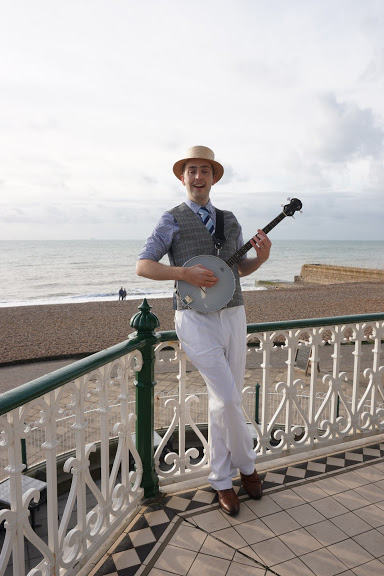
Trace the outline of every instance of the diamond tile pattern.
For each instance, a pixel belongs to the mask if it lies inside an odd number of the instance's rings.
[[[156,502],[143,507],[128,528],[88,576],[160,576],[166,574],[197,576],[221,574],[273,574],[283,576],[290,574],[326,576],[336,574],[384,574],[384,443],[371,445],[260,474],[263,481],[264,496],[261,501],[249,500],[238,479],[234,480],[234,486],[242,502],[239,515],[235,517],[226,516],[219,510],[216,493],[208,486],[160,497]]]

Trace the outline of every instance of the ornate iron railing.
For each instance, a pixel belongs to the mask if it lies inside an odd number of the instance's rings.
[[[94,556],[102,552],[104,543],[124,526],[142,498],[155,495],[160,487],[190,479],[205,479],[209,472],[207,429],[202,428],[191,408],[197,401],[196,395],[188,393],[190,376],[187,370],[187,359],[180,347],[174,332],[156,332],[158,321],[145,300],[130,323],[136,331],[124,342],[1,395],[0,400],[0,447],[5,465],[0,491],[9,483],[9,509],[0,510],[0,520],[4,525],[0,563],[0,576],[11,561],[14,575],[23,576],[27,572],[24,562],[25,540],[30,541],[41,554],[34,569],[29,567],[28,575],[75,574]],[[382,343],[384,338],[384,314],[367,315],[263,324],[248,326],[249,351],[248,358],[252,365],[244,392],[244,410],[253,434],[259,462],[267,462],[285,455],[302,452],[384,432]],[[45,458],[47,515],[47,539],[38,536],[29,523],[29,514],[40,496],[37,490],[23,491],[24,462],[23,441],[28,439],[32,429],[40,432],[39,449]],[[171,421],[163,427],[161,439],[154,454],[154,413],[155,365],[164,365],[164,351],[173,350],[169,364],[178,366],[167,377],[178,391],[178,396],[167,400],[167,409],[171,408]],[[65,410],[70,410],[76,449],[69,453],[65,449],[66,435],[61,426]],[[295,360],[298,349],[308,349],[311,368],[308,376],[298,370]],[[63,476],[69,486],[64,510],[58,508],[58,476]],[[261,382],[258,409],[246,400],[257,383]],[[318,374],[317,367],[324,357],[324,350],[329,352],[330,369]],[[278,392],[281,402],[273,409],[270,400]],[[86,503],[90,494],[96,503],[88,513]],[[89,416],[96,409],[98,416],[96,424]],[[29,467],[28,474],[36,477],[37,468]],[[371,355],[367,361],[365,352],[368,346]],[[345,370],[346,359],[353,368]],[[115,438],[112,450],[111,437]]]

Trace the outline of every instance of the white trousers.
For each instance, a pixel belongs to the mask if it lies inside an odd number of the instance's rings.
[[[199,313],[189,309],[175,312],[175,328],[183,349],[194,366],[199,370],[207,385],[209,402],[210,448],[210,460],[211,470],[209,481],[215,490],[232,488],[232,478],[237,475],[237,468],[244,474],[252,474],[254,470],[255,455],[252,439],[243,415],[241,396],[245,373],[246,347],[246,320],[244,306],[236,306],[208,314]]]

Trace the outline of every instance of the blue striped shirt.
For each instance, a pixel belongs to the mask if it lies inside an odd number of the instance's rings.
[[[144,259],[159,261],[167,254],[171,246],[179,241],[180,237],[180,231],[179,226],[173,215],[165,211],[158,221],[151,235],[147,240],[137,259],[139,260]],[[208,209],[214,226],[216,227],[216,212],[210,200],[209,200],[205,207]],[[201,206],[186,198],[185,202],[195,213],[200,220],[200,217],[197,213]],[[237,241],[237,250],[244,245],[241,227]]]

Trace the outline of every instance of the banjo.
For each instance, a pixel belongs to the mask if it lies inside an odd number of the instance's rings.
[[[216,256],[210,255],[202,255],[194,257],[185,262],[184,267],[191,267],[197,265],[202,265],[214,272],[214,276],[218,278],[218,282],[212,287],[198,287],[184,281],[177,281],[177,292],[183,305],[198,312],[205,313],[215,312],[225,307],[232,298],[234,293],[236,284],[235,277],[231,268],[253,247],[249,241],[244,245],[226,261]],[[270,231],[287,216],[293,216],[296,211],[300,211],[302,207],[302,202],[296,198],[291,198],[289,204],[284,205],[283,210],[278,216],[262,229],[265,234]]]

